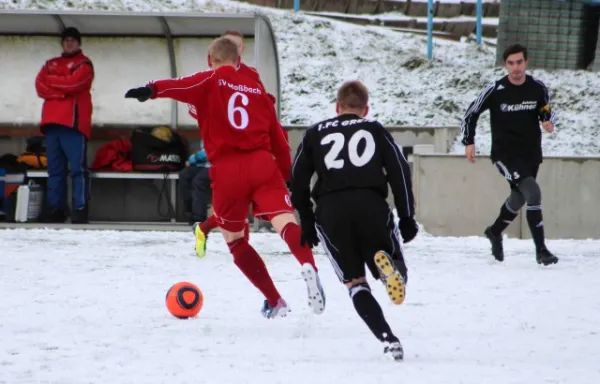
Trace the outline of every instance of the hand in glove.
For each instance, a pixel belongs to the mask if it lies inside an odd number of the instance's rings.
[[[418,225],[414,218],[410,217],[406,217],[404,218],[400,218],[399,223],[399,228],[401,235],[403,239],[403,243],[407,243],[413,240],[416,236],[418,232]]]
[[[311,220],[301,220],[301,245],[311,248],[315,247],[319,244],[319,240],[316,229],[315,222]]]
[[[152,88],[148,86],[144,86],[144,87],[133,88],[133,89],[128,90],[126,94],[125,93],[125,98],[134,98],[141,102],[144,102],[151,98],[154,92]]]

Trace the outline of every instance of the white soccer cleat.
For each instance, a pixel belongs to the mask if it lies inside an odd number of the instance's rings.
[[[308,301],[309,306],[310,306],[315,314],[321,314],[324,312],[326,303],[325,295],[318,274],[312,265],[307,263],[302,265],[302,269],[301,273],[307,287]]]

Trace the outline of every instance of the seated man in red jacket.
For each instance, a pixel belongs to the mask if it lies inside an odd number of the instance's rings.
[[[66,222],[66,172],[68,164],[72,178],[73,196],[71,219],[73,223],[86,223],[88,219],[89,181],[86,156],[87,152],[87,144],[91,131],[92,107],[91,90],[94,74],[92,62],[80,51],[81,35],[76,28],[69,27],[62,32],[62,55],[48,60],[41,69],[36,78],[35,83],[37,93],[40,98],[44,99],[41,122],[41,131],[46,137],[48,168],[48,184],[47,199],[50,212],[46,218],[46,222]]]

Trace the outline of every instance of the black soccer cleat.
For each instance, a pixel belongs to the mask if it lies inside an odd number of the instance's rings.
[[[551,253],[548,249],[544,248],[536,252],[536,260],[538,264],[542,264],[545,266],[557,263],[559,259]]]
[[[491,248],[492,254],[497,261],[502,262],[504,259],[503,244],[502,235],[498,236],[494,235],[491,231],[491,227],[487,227],[484,232],[485,236],[487,237],[491,244]]]
[[[390,356],[395,360],[393,361],[402,361],[404,357],[404,352],[401,344],[400,341],[394,341],[392,342],[384,342],[385,344],[384,350],[384,354]]]

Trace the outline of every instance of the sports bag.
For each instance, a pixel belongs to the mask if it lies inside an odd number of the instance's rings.
[[[132,151],[132,166],[134,171],[161,172],[176,172],[181,170],[185,165],[185,161],[187,158],[187,151],[181,137],[175,132],[165,127],[161,127],[163,134],[165,129],[171,132],[158,137],[152,131],[156,132],[156,128],[152,130],[144,129],[135,130],[132,135],[131,139]]]

